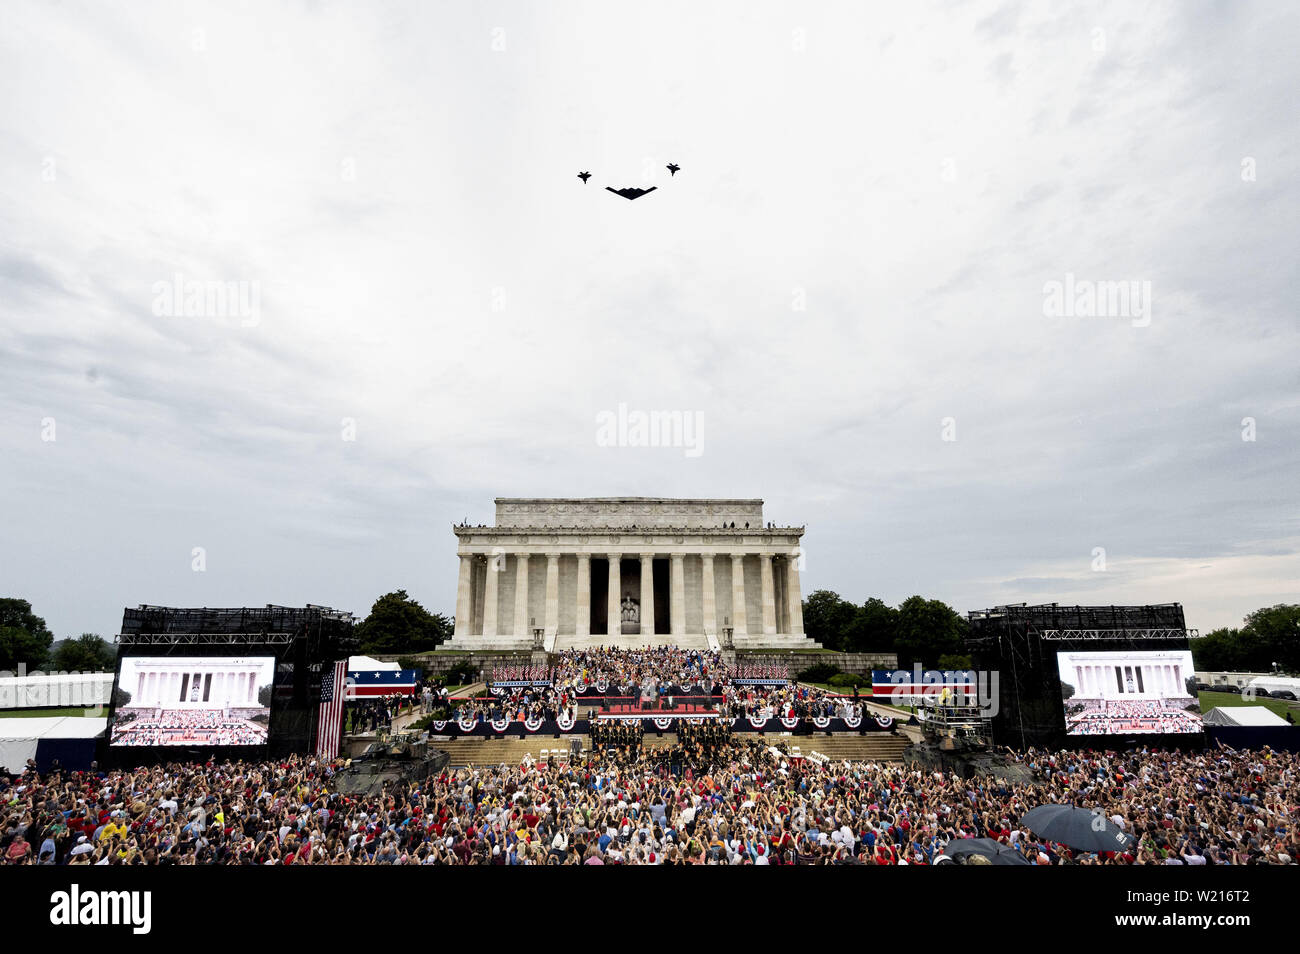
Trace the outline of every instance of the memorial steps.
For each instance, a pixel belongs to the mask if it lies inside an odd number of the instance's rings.
[[[733,636],[733,647],[738,650],[774,650],[809,651],[823,648],[820,643],[806,636],[798,634],[754,634],[740,635]]]
[[[846,760],[857,761],[893,762],[902,760],[904,751],[910,743],[908,739],[902,736],[883,733],[872,733],[867,735],[844,735],[796,737],[790,742],[800,746],[803,755],[807,756],[812,752],[835,761]]]

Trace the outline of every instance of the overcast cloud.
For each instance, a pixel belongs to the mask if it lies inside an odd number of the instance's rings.
[[[377,595],[402,586],[432,610],[453,612],[456,580],[454,522],[492,523],[494,496],[762,496],[769,520],[807,526],[804,587],[896,602],[917,592],[969,610],[1006,602],[1183,602],[1190,627],[1234,626],[1252,608],[1300,598],[1297,198],[1300,11],[1286,3],[864,5],[859,3],[62,3],[6,4],[0,122],[0,595],[27,597],[59,636],[117,632],[124,605],[327,604],[364,614]],[[1045,316],[1045,284],[1077,280],[1151,283],[1148,319]],[[699,415],[699,449],[600,446],[596,417],[620,406]],[[257,309],[229,317],[157,314],[158,285],[184,280],[246,283]],[[604,188],[658,186],[632,203]]]

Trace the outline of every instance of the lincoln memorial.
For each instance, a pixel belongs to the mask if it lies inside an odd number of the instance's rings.
[[[800,576],[802,527],[765,526],[761,499],[680,499],[627,497],[623,498],[497,498],[495,526],[455,526],[459,567],[454,636],[441,648],[491,650],[544,648],[549,651],[578,646],[640,646],[670,643],[693,648],[819,648],[803,634]]]
[[[1102,699],[1109,700],[1183,698],[1191,695],[1186,684],[1187,678],[1194,674],[1191,655],[1187,650],[1135,650],[1125,651],[1062,652],[1058,656],[1058,668],[1061,682],[1074,687],[1076,699]]]

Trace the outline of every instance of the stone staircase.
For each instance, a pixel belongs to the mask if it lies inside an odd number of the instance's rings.
[[[791,750],[797,745],[805,757],[815,752],[834,761],[845,760],[879,762],[893,762],[902,761],[904,751],[911,743],[906,737],[881,732],[862,735],[844,735],[801,737],[794,737],[785,740]]]
[[[479,737],[447,739],[430,738],[429,746],[449,753],[451,766],[493,766],[504,763],[508,765],[519,765],[526,755],[538,760],[543,749],[552,750],[560,748],[566,760],[569,747],[569,736],[564,736],[557,740],[552,736],[530,737],[504,737],[485,738]],[[585,749],[588,743],[584,737],[583,741]]]
[[[747,634],[733,636],[733,646],[737,650],[809,651],[822,648],[820,643],[804,635],[792,634]]]

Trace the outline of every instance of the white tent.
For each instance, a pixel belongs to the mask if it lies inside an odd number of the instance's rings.
[[[32,673],[22,676],[0,676],[0,709],[55,707],[90,707],[109,704],[114,677],[112,673]]]
[[[395,662],[383,662],[368,656],[360,655],[350,657],[348,663],[348,672],[401,671],[400,663]]]
[[[1247,706],[1216,707],[1203,714],[1204,723],[1210,725],[1262,727],[1260,726],[1285,726],[1290,725],[1285,720],[1264,706]]]
[[[1300,698],[1300,678],[1271,675],[1255,677],[1249,681],[1249,687],[1274,692],[1281,690],[1290,691]]]
[[[61,739],[93,739],[104,734],[108,718],[68,717],[29,718],[0,718],[0,769],[15,774],[23,771],[28,760],[35,757],[38,745],[42,740]]]

